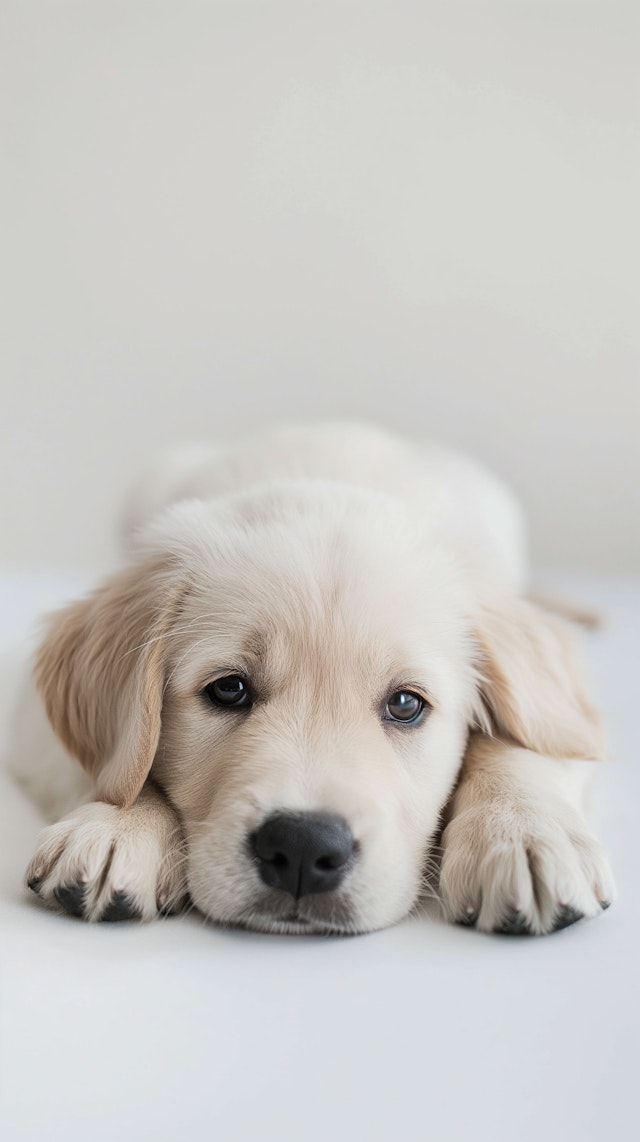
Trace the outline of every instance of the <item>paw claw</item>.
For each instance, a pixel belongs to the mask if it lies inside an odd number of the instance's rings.
[[[467,909],[465,913],[458,918],[456,922],[459,926],[468,927],[474,927],[476,923],[478,914],[475,910]]]
[[[513,908],[502,921],[500,925],[494,929],[495,933],[510,935],[531,935],[531,929],[525,914]]]
[[[555,931],[561,930],[569,926],[583,918],[584,914],[576,909],[569,905],[562,905],[558,910],[555,917],[552,930]]]
[[[86,886],[83,882],[78,882],[77,884],[58,887],[54,888],[54,895],[58,902],[67,913],[74,916],[82,918],[84,913]]]
[[[141,918],[141,914],[134,906],[131,898],[122,892],[115,892],[101,917],[102,921],[113,922]]]

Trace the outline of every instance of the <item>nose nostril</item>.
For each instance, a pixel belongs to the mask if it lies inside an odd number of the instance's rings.
[[[341,856],[325,856],[315,860],[315,868],[321,871],[332,871],[342,866],[345,863]]]
[[[289,862],[285,854],[276,851],[272,857],[269,862],[276,867],[280,868],[284,868],[288,867]]]

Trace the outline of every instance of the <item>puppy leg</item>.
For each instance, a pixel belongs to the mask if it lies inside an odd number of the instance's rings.
[[[543,934],[566,926],[583,917],[595,916],[615,898],[615,887],[607,856],[587,825],[582,808],[586,786],[596,763],[565,761],[544,757],[510,744],[478,735],[471,739],[444,833],[440,891],[448,919],[476,926],[483,931]]]
[[[125,810],[98,800],[80,806],[56,824],[45,829],[40,836],[37,848],[26,874],[27,885],[46,903],[88,920],[152,919],[160,912],[176,911],[186,895],[186,874],[181,827],[177,815],[165,797],[153,783],[147,782],[133,806]]]

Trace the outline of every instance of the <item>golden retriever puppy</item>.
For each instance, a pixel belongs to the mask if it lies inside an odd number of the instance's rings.
[[[609,864],[583,815],[583,790],[602,748],[598,719],[587,695],[573,628],[525,600],[522,527],[519,510],[506,489],[485,471],[447,451],[408,444],[375,429],[328,425],[275,431],[230,448],[184,452],[151,476],[128,509],[128,564],[91,595],[55,615],[37,656],[35,676],[47,716],[61,746],[49,742],[32,709],[17,760],[24,783],[50,816],[76,806],[43,833],[26,876],[41,900],[89,920],[154,917],[191,901],[204,915],[220,923],[280,933],[361,933],[396,923],[417,904],[437,855],[442,908],[447,918],[489,930],[545,933],[605,908],[615,894]]]

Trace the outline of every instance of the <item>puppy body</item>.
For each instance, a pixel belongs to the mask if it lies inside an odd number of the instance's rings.
[[[130,564],[92,596],[55,616],[39,655],[36,672],[47,715],[65,750],[25,741],[15,756],[32,792],[50,810],[66,810],[72,797],[84,802],[43,834],[27,877],[42,898],[91,919],[152,915],[180,904],[187,892],[203,913],[218,921],[274,931],[364,931],[394,923],[418,901],[445,811],[440,892],[446,915],[487,929],[517,927],[543,933],[580,915],[594,915],[614,894],[608,863],[582,815],[582,787],[601,748],[598,721],[587,699],[572,631],[521,599],[526,574],[520,511],[506,489],[480,468],[441,449],[420,449],[375,430],[326,426],[274,432],[229,449],[184,452],[147,480],[130,504],[125,530]],[[255,840],[264,824],[284,817],[295,821],[340,820],[353,845],[335,886],[292,890]],[[216,679],[245,679],[253,704],[244,711],[212,706],[206,697]],[[400,693],[424,704],[418,721],[405,725],[390,716],[390,698]],[[51,766],[76,776],[51,798]]]
[[[508,489],[480,465],[445,448],[413,444],[375,428],[330,423],[312,427],[285,427],[238,442],[230,448],[195,447],[176,452],[148,474],[131,498],[124,520],[125,542],[128,546],[155,516],[170,504],[192,498],[215,499],[251,489],[262,503],[264,488],[271,484],[290,486],[304,481],[340,483],[349,488],[382,493],[395,498],[396,512],[405,510],[418,532],[456,552],[464,564],[484,565],[488,574],[519,590],[524,587],[526,576],[525,528],[520,507]]]

